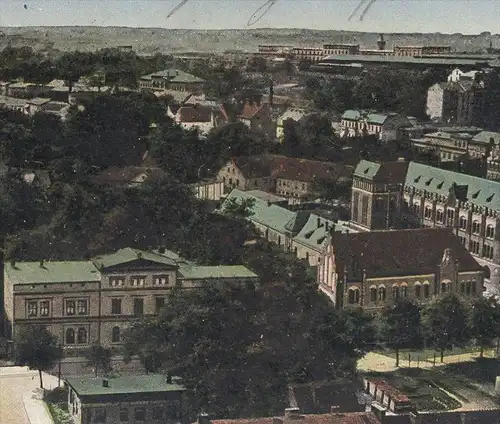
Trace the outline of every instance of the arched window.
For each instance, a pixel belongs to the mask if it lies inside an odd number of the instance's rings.
[[[379,301],[385,301],[386,299],[386,288],[384,286],[380,286],[378,290],[378,295]]]
[[[420,298],[422,293],[422,287],[420,283],[418,282],[416,283],[415,284],[415,296],[416,298]]]
[[[480,232],[480,223],[477,221],[473,221],[472,226],[472,233],[477,234],[481,233]]]
[[[408,289],[407,284],[405,284],[405,283],[401,285],[400,290],[400,295],[402,298],[406,298],[407,297],[407,293]]]
[[[467,227],[467,218],[465,216],[461,216],[459,219],[459,224],[460,228],[465,230]]]
[[[112,330],[112,341],[113,343],[117,343],[120,342],[120,329],[118,326],[114,326]]]
[[[78,329],[77,336],[77,343],[80,344],[86,344],[87,342],[87,332],[85,328],[82,327]]]
[[[359,289],[355,288],[351,288],[348,292],[348,303],[351,304],[355,304],[359,303],[359,299],[360,295]]]
[[[371,286],[370,289],[370,301],[372,302],[376,302],[377,300],[377,288],[375,286]]]
[[[74,344],[75,342],[75,333],[73,329],[69,328],[66,330],[65,339],[65,343],[68,344]]]
[[[489,238],[494,238],[495,229],[494,228],[492,225],[488,225],[486,229],[486,237]]]
[[[423,292],[424,298],[428,298],[430,295],[430,284],[428,282],[424,282],[423,288]]]
[[[395,284],[392,288],[392,295],[393,299],[398,299],[400,296],[400,290],[398,286],[396,285]]]

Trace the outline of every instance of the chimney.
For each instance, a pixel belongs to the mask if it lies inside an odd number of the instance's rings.
[[[321,226],[321,220],[318,216],[317,221],[317,227],[320,228]]]
[[[44,260],[41,260],[39,264],[40,268],[44,268]]]
[[[11,259],[10,262],[11,267],[14,269],[16,268],[16,261],[15,259]]]
[[[209,414],[203,412],[198,415],[198,419],[197,420],[198,424],[210,424]]]
[[[167,372],[166,376],[166,380],[168,384],[171,384],[172,382],[172,377],[169,372],[168,374]]]
[[[286,408],[284,418],[287,419],[296,419],[300,418],[300,409],[296,407],[291,407],[293,408]]]
[[[274,106],[273,105],[274,91],[274,86],[273,81],[271,78],[269,89],[269,97],[268,102],[270,107]]]
[[[110,387],[109,386],[109,381],[107,379],[103,379],[102,382],[102,386],[106,388]]]
[[[384,35],[382,34],[381,33],[378,42],[377,40],[378,49],[381,50],[385,50],[386,46],[386,41],[384,39]]]
[[[164,254],[166,250],[165,247],[161,246],[158,250],[160,254]]]
[[[325,221],[325,227],[327,233],[329,230],[329,222],[327,221]]]
[[[141,259],[142,257],[142,252],[137,252],[137,259]]]

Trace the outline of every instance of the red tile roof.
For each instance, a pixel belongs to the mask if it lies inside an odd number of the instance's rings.
[[[359,233],[335,233],[332,237],[332,243],[335,247],[337,260],[341,269],[351,270],[356,260],[361,269],[365,269],[367,277],[382,277],[406,275],[418,275],[435,273],[443,257],[445,249],[451,249],[454,257],[458,259],[460,272],[479,271],[481,267],[462,244],[456,235],[448,228],[420,228],[407,230],[376,231]]]
[[[235,165],[243,174],[245,178],[267,177],[280,178],[297,181],[306,182],[310,182],[323,179],[335,181],[341,177],[351,178],[353,172],[352,168],[340,163],[318,161],[275,155],[254,155],[256,156],[235,157],[232,160]]]
[[[238,118],[245,119],[251,119],[256,116],[259,111],[263,108],[264,104],[264,103],[259,104],[257,103],[246,102],[243,107],[243,110],[238,114]]]
[[[369,412],[354,412],[352,413],[318,414],[310,415],[301,415],[298,417],[289,418],[281,417],[277,418],[284,424],[292,423],[309,424],[381,424],[373,413]],[[272,424],[278,421],[274,418],[270,417],[266,417],[262,418],[258,418],[225,420],[216,420],[210,422],[213,424]]]
[[[198,105],[191,106],[183,106],[179,108],[176,114],[179,121],[183,123],[204,122],[210,122],[212,118],[212,108],[208,106]]]

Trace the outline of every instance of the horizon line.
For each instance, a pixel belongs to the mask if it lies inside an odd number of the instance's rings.
[[[8,26],[0,25],[0,28],[10,29],[37,28],[107,28],[161,30],[186,31],[203,31],[207,32],[214,31],[271,31],[276,30],[283,31],[287,30],[300,31],[323,32],[351,33],[364,34],[375,34],[398,35],[431,35],[454,36],[476,37],[483,36],[500,37],[500,33],[492,33],[489,31],[483,31],[479,33],[467,33],[457,32],[453,33],[431,32],[399,32],[369,31],[334,29],[320,29],[296,27],[267,27],[251,28],[247,27],[233,28],[176,28],[162,27],[132,26],[108,25],[36,25]]]

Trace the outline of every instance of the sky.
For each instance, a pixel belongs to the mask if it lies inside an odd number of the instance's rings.
[[[263,18],[252,27],[257,28],[310,28],[314,29],[377,32],[430,32],[476,34],[486,31],[500,34],[500,0],[377,0],[361,22],[357,19],[347,20],[358,4],[360,0],[275,0],[275,4]],[[112,26],[203,29],[246,28],[250,16],[267,0],[188,0],[171,18],[167,19],[168,14],[181,0],[0,0],[0,26]]]

